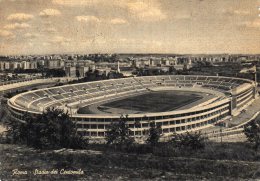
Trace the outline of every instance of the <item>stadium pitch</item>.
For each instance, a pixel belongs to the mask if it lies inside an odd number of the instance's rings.
[[[197,101],[202,99],[205,97],[205,93],[186,91],[180,91],[173,90],[169,91],[159,91],[149,92],[144,94],[132,96],[127,97],[116,100],[111,101],[85,107],[79,109],[79,114],[95,114],[99,112],[108,113],[122,113],[120,112],[129,113],[139,113],[150,112],[150,113],[171,111],[190,104]]]

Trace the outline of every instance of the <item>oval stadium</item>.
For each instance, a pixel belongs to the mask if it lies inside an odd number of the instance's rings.
[[[84,136],[95,139],[104,139],[106,131],[111,122],[116,121],[123,115],[128,115],[128,119],[127,123],[131,131],[131,136],[145,137],[152,121],[161,126],[164,138],[176,133],[181,133],[189,131],[196,131],[208,128],[216,124],[224,121],[230,119],[232,115],[237,115],[257,98],[256,82],[250,80],[238,78],[215,76],[183,75],[164,75],[162,76],[150,76],[113,79],[91,82],[79,83],[30,91],[19,94],[9,99],[8,104],[12,116],[15,120],[22,121],[25,113],[34,114],[42,114],[45,109],[49,107],[54,107],[68,111],[72,120],[76,122],[77,126],[77,131]],[[138,120],[139,126],[135,125]]]

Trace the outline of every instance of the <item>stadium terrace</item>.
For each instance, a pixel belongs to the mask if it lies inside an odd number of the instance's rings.
[[[68,111],[72,120],[76,122],[78,132],[84,136],[95,139],[104,139],[106,131],[111,122],[118,120],[122,114],[128,115],[128,119],[127,123],[131,131],[131,136],[145,137],[150,126],[151,121],[154,121],[157,125],[161,125],[164,138],[176,133],[182,133],[188,131],[195,131],[207,128],[213,125],[231,118],[232,115],[237,115],[257,98],[256,82],[245,79],[218,76],[178,75],[165,75],[163,76],[154,76],[136,77],[89,82],[61,86],[35,90],[19,94],[9,99],[8,104],[12,116],[15,120],[24,122],[24,113],[35,114],[40,114],[49,107],[54,107]],[[128,107],[120,109],[121,113],[114,111],[118,108],[113,107],[113,102],[121,100],[122,104],[126,99],[137,96],[160,92],[161,91],[174,92],[178,93],[183,92],[190,93],[191,95],[199,93],[204,96],[198,100],[191,101],[179,106],[175,109],[166,109],[159,112],[153,112],[133,109],[129,111]],[[161,104],[165,104],[169,107],[167,103],[168,98],[161,100]],[[87,113],[79,112],[83,108],[88,109]],[[137,128],[136,121],[141,122]],[[136,104],[141,104],[145,101],[140,101]]]

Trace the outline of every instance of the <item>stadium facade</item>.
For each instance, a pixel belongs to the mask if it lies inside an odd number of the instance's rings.
[[[8,104],[12,117],[16,120],[24,122],[24,114],[42,114],[47,107],[54,107],[67,110],[72,120],[76,122],[78,128],[78,132],[83,135],[92,138],[104,138],[107,129],[112,122],[116,121],[120,118],[121,114],[78,114],[78,108],[85,107],[99,102],[110,101],[116,99],[145,93],[150,91],[173,90],[197,91],[215,95],[215,97],[190,108],[170,111],[166,112],[128,114],[128,119],[127,123],[131,131],[131,135],[136,136],[145,136],[150,127],[150,123],[154,121],[157,125],[161,125],[164,136],[169,136],[175,133],[180,133],[188,131],[194,131],[201,130],[228,119],[233,115],[237,115],[255,100],[258,96],[255,82],[250,80],[245,79],[217,76],[177,75],[166,75],[162,76],[154,76],[136,77],[80,83],[42,89],[31,91],[19,94],[9,99]],[[137,127],[136,122],[140,123]]]

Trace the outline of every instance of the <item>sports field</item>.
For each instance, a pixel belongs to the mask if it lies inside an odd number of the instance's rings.
[[[104,103],[102,104],[96,105],[96,108],[100,111],[106,113],[115,113],[120,110],[120,112],[130,113],[155,112],[162,112],[171,111],[179,108],[201,99],[205,96],[205,93],[194,92],[186,91],[176,91],[170,90],[172,91],[160,91],[145,93],[145,94],[128,97],[113,101]],[[92,114],[96,112],[94,111],[90,111],[92,110],[87,107],[86,107],[79,110],[81,114]]]

